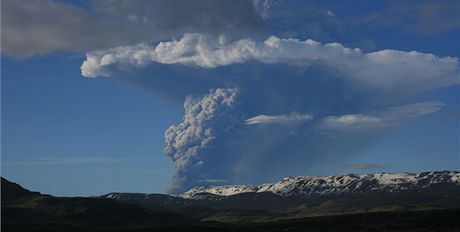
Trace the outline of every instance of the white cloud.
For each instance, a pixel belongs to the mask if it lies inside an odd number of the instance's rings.
[[[248,119],[244,122],[248,125],[261,124],[294,124],[304,122],[313,119],[313,116],[310,114],[299,114],[294,112],[294,113],[289,114],[275,115],[266,115],[262,114]]]
[[[338,43],[321,44],[309,39],[302,41],[295,39],[281,39],[273,36],[261,42],[250,39],[245,39],[229,42],[223,37],[206,36],[201,34],[185,34],[183,38],[177,41],[162,42],[156,45],[141,44],[136,46],[120,47],[89,53],[81,68],[83,76],[87,77],[108,76],[112,75],[111,68],[116,67],[122,70],[128,70],[147,66],[153,63],[168,64],[178,64],[198,66],[204,68],[215,68],[221,66],[243,63],[249,61],[258,61],[264,63],[282,63],[302,66],[321,65],[337,70],[340,78],[344,78],[378,88],[407,87],[417,90],[435,88],[459,83],[460,77],[458,59],[453,57],[438,57],[432,54],[422,53],[414,51],[408,52],[393,50],[385,50],[369,53],[365,53],[358,49],[347,48]]]
[[[320,129],[327,130],[346,130],[369,129],[387,128],[417,117],[429,114],[439,110],[444,104],[437,102],[424,102],[420,103],[416,103],[395,107],[391,107],[386,110],[367,115],[359,114],[352,114],[337,116],[330,116],[323,119],[319,126]]]
[[[356,129],[363,128],[373,127],[381,125],[381,119],[375,116],[368,116],[360,114],[347,114],[349,115],[335,116],[330,116],[325,118],[323,123],[321,127],[324,129],[331,129],[348,128],[352,128]]]

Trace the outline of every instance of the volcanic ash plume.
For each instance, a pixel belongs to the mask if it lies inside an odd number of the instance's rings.
[[[187,97],[184,103],[185,114],[182,122],[178,125],[172,125],[165,133],[165,138],[166,144],[165,153],[170,157],[176,169],[173,178],[173,182],[169,191],[173,193],[181,192],[195,185],[208,175],[212,175],[212,173],[207,173],[207,168],[212,160],[210,156],[217,155],[209,153],[209,149],[215,141],[220,135],[228,132],[237,125],[244,123],[244,120],[240,120],[233,109],[236,105],[239,92],[238,88],[231,88],[223,89],[219,88],[211,91],[206,95],[198,99],[194,99],[190,96]]]

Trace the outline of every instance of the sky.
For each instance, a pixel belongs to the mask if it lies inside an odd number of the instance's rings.
[[[456,1],[355,1],[352,6],[342,1],[225,0],[218,3],[210,0],[146,1],[141,0],[63,1],[3,0],[1,11],[1,175],[30,189],[59,196],[91,196],[114,192],[179,193],[199,185],[257,184],[277,181],[287,176],[388,172],[418,172],[438,170],[459,170],[460,66],[460,3]]]

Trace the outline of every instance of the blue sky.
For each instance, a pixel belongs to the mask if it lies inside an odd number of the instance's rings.
[[[2,123],[3,132],[2,145],[2,175],[41,191],[69,195],[76,193],[102,193],[108,191],[122,190],[127,191],[131,189],[144,192],[161,191],[161,186],[167,185],[172,168],[167,157],[163,155],[163,131],[171,124],[180,120],[182,110],[180,106],[161,101],[151,95],[123,83],[107,79],[86,80],[81,77],[79,70],[82,58],[73,58],[68,55],[52,55],[50,56],[23,60],[3,59],[2,70],[3,106]],[[51,161],[62,158],[62,163],[50,164],[41,161]],[[142,184],[150,182],[155,175],[158,183]],[[145,123],[153,120],[156,123]],[[60,68],[55,70],[57,64]]]
[[[230,9],[212,8],[221,14],[209,16],[198,8],[207,1],[196,1],[197,10],[190,14],[197,19],[190,24],[177,13],[181,6],[167,6],[158,17],[149,18],[159,7],[148,2],[103,2],[100,6],[89,1],[79,6],[70,1],[48,2],[37,12],[26,11],[26,5],[34,5],[34,1],[4,1],[2,7],[2,55],[1,59],[2,123],[2,176],[33,190],[60,196],[95,195],[111,192],[162,192],[178,190],[201,184],[258,183],[293,175],[329,175],[354,172],[417,172],[433,170],[459,170],[459,110],[458,59],[454,65],[454,80],[446,84],[435,81],[451,74],[441,72],[445,66],[413,67],[414,77],[400,76],[380,67],[361,73],[359,69],[329,71],[342,64],[333,57],[326,57],[330,70],[316,63],[305,66],[290,62],[290,53],[274,50],[279,57],[275,62],[253,54],[249,60],[211,59],[210,63],[183,62],[188,53],[175,57],[160,57],[141,65],[134,65],[117,51],[109,48],[123,45],[128,51],[139,49],[136,44],[145,42],[154,48],[162,41],[180,41],[187,37],[201,45],[212,44],[225,38],[225,45],[209,45],[210,51],[233,47],[232,41],[248,40],[264,43],[269,36],[276,36],[278,43],[288,49],[293,43],[282,39],[315,40],[322,44],[334,42],[350,48],[358,47],[365,53],[389,49],[407,52],[414,50],[442,57],[460,58],[460,24],[450,22],[460,16],[459,4],[454,1],[441,1],[436,4],[430,1],[400,3],[393,1],[378,2],[361,1],[362,8],[352,8],[336,2],[266,1],[270,8],[259,8],[250,1],[231,3]],[[365,79],[368,72],[399,80],[390,88],[376,87]],[[105,54],[113,54],[110,66],[91,66],[90,74],[82,73],[82,64],[91,57],[102,60]],[[69,28],[73,21],[55,22],[40,15],[81,17],[81,23]],[[423,108],[404,117],[404,111],[393,112],[391,107],[410,108],[411,103],[422,103]],[[442,76],[432,81],[426,72],[439,69]],[[111,22],[123,22],[129,17],[128,26],[111,27]],[[200,22],[213,17],[219,17],[214,26]],[[352,126],[340,124],[347,117],[357,121]],[[313,55],[306,53],[298,62],[311,61]],[[17,29],[18,25],[28,25],[42,30]],[[426,7],[434,10],[427,15],[416,15]],[[235,12],[243,12],[238,22],[233,21]],[[151,28],[152,32],[137,32],[136,25],[141,29]],[[3,13],[17,11],[21,18]],[[259,123],[251,126],[246,122],[251,118]],[[201,133],[198,137],[190,136],[189,131]],[[73,35],[83,33],[80,40],[75,40]],[[259,120],[268,115],[270,123]],[[16,39],[18,33],[29,40]],[[353,80],[339,78],[343,75],[350,76]],[[186,37],[191,32],[200,34]],[[360,81],[354,83],[354,74]],[[180,139],[188,141],[178,145]],[[143,25],[137,20],[143,17]],[[212,135],[204,133],[207,128]],[[418,75],[426,79],[417,80]]]

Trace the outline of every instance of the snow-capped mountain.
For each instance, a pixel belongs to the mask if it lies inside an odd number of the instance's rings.
[[[127,193],[111,193],[97,197],[143,206],[153,210],[167,209],[176,212],[199,212],[204,215],[215,215],[210,218],[231,217],[246,218],[245,213],[241,215],[239,213],[246,210],[253,212],[266,212],[262,215],[274,213],[273,217],[288,214],[293,217],[309,215],[322,215],[380,211],[429,209],[446,209],[457,208],[460,201],[460,171],[438,171],[415,174],[408,173],[392,174],[384,173],[372,174],[324,176],[310,176],[288,177],[276,183],[257,185],[237,185],[202,187],[197,187],[179,195]]]
[[[253,185],[236,185],[196,187],[178,196],[188,199],[202,199],[208,195],[227,196],[243,193],[259,193],[270,192],[282,196],[295,196],[299,197],[303,196],[324,195],[354,193],[396,192],[407,190],[421,189],[438,184],[452,184],[460,187],[460,172],[456,171],[436,171],[434,172],[425,172],[417,174],[407,173],[391,174],[387,173],[367,174],[363,174],[357,175],[353,174],[329,176],[310,176],[288,177],[276,183],[271,184]]]

